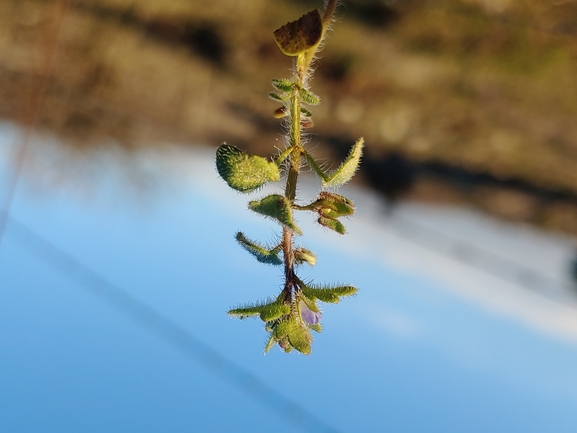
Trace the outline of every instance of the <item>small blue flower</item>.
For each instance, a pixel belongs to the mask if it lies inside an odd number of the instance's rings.
[[[302,320],[308,325],[315,325],[319,324],[322,314],[321,312],[314,312],[307,306],[305,302],[301,300],[299,303],[299,307]]]

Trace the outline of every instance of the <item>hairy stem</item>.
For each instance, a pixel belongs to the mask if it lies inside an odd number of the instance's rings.
[[[305,80],[308,65],[304,65],[305,57],[303,54],[297,56],[295,63],[294,86],[290,99],[290,105],[289,109],[290,119],[289,146],[291,150],[289,159],[287,180],[285,190],[285,197],[293,204],[295,199],[298,179],[303,151],[301,135],[301,95],[300,90],[305,84]],[[293,237],[293,232],[289,229],[283,226],[283,235],[282,242],[285,271],[285,285],[284,289],[287,296],[291,293],[295,285]]]
[[[318,45],[306,52],[298,55],[295,60],[294,71],[294,87],[290,96],[289,109],[290,122],[289,141],[289,157],[287,181],[285,188],[285,197],[290,201],[291,205],[294,204],[301,161],[304,151],[302,144],[301,107],[302,109],[301,89],[306,87],[306,82],[311,64],[314,58],[315,52],[320,44],[320,40]],[[293,291],[297,286],[297,278],[294,271],[294,255],[293,232],[288,227],[283,227],[282,246],[284,261],[285,284],[284,288],[285,300],[291,299]],[[323,24],[323,38],[337,6],[337,0],[327,0],[326,8],[322,18]]]

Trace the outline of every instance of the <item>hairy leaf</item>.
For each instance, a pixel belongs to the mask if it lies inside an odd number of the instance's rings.
[[[272,86],[276,89],[283,92],[291,92],[293,89],[293,83],[291,80],[287,79],[273,79],[272,82]]]
[[[271,335],[267,341],[265,345],[264,352],[265,354],[269,352],[272,347],[276,344],[276,340],[275,340],[274,336]]]
[[[315,106],[320,104],[321,100],[319,96],[313,93],[310,90],[303,88],[300,89],[301,98],[302,102],[308,105],[310,105]]]
[[[242,319],[243,318],[259,315],[264,322],[268,322],[277,319],[282,316],[290,314],[290,306],[276,299],[271,299],[259,304],[245,306],[232,309],[228,312],[229,315],[238,317]]]
[[[280,96],[273,92],[269,92],[268,97],[269,95],[269,98],[275,101],[279,102],[283,102],[287,99],[285,98]]]
[[[280,223],[291,229],[294,232],[300,235],[302,233],[299,227],[294,223],[292,213],[290,201],[283,196],[276,194],[267,196],[260,200],[249,202],[249,209],[264,216],[269,217],[276,220]]]
[[[308,298],[313,300],[317,299],[323,302],[332,303],[338,303],[341,297],[346,297],[351,296],[357,293],[358,289],[352,286],[318,286],[303,286],[301,289],[303,294]]]
[[[348,182],[355,174],[358,168],[364,144],[363,138],[360,138],[352,148],[348,156],[338,169],[333,172],[325,178],[322,178],[322,183],[324,187],[332,188],[341,186]]]
[[[298,351],[306,355],[310,354],[311,350],[312,337],[306,325],[300,323],[293,319],[288,321],[287,333],[288,339],[292,347]]]
[[[276,247],[271,249],[268,249],[257,243],[245,237],[243,233],[238,232],[235,237],[238,242],[243,248],[254,256],[259,262],[267,264],[278,265],[282,265],[283,261],[279,258],[278,254],[280,251],[280,247]]]
[[[344,225],[339,221],[337,219],[329,218],[331,217],[326,217],[321,215],[318,219],[318,223],[342,235],[344,235],[346,232]]]
[[[313,267],[316,263],[316,257],[313,252],[307,249],[301,247],[294,249],[294,257],[296,264],[300,264],[306,263]]]
[[[231,188],[241,192],[250,192],[262,186],[266,183],[280,180],[280,172],[277,165],[259,156],[251,156],[239,149],[231,145],[225,143],[218,148],[216,154],[216,164],[218,172]]]

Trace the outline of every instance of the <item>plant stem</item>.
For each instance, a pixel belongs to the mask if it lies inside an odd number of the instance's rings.
[[[287,179],[285,190],[285,196],[293,205],[296,195],[296,191],[301,160],[303,151],[301,137],[301,88],[306,84],[304,83],[307,71],[307,67],[304,63],[306,57],[302,54],[296,57],[294,75],[294,88],[291,95],[289,111],[290,117],[289,146],[291,150],[289,158],[289,163]],[[293,238],[293,232],[289,229],[283,226],[283,233],[282,242],[285,272],[285,287],[286,295],[292,294],[293,289],[295,285]]]

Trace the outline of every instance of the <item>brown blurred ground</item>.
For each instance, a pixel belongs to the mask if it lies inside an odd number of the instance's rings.
[[[404,1],[350,0],[341,10],[319,64],[312,88],[324,102],[314,110],[313,143],[320,143],[317,153],[339,159],[358,136],[364,136],[368,146],[363,179],[393,198],[404,196],[425,200],[468,203],[503,217],[577,235],[577,0],[422,0]],[[277,105],[266,98],[272,77],[289,77],[290,60],[278,51],[271,36],[273,30],[314,8],[322,2],[277,0],[75,0],[67,10],[36,126],[63,136],[70,149],[75,151],[114,143],[129,148],[176,143],[229,143],[268,155],[281,143],[279,122],[270,115]],[[29,103],[40,82],[60,0],[3,0],[0,4],[0,117],[26,123]]]

